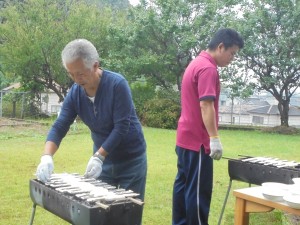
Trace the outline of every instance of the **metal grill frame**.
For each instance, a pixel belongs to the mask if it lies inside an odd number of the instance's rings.
[[[298,169],[286,167],[280,168],[273,166],[269,165],[265,165],[257,163],[247,162],[237,159],[228,159],[228,172],[230,179],[245,182],[252,184],[260,185],[265,182],[278,182],[288,184],[293,184],[292,179],[296,177],[300,177],[300,168]]]
[[[32,212],[30,225],[32,225],[34,217],[36,205],[42,206],[41,207],[59,217],[73,225],[139,225],[142,216],[143,206],[134,202],[129,200],[125,202],[116,203],[112,204],[107,208],[102,208],[97,205],[92,206],[80,201],[73,196],[60,193],[54,189],[47,186],[35,179],[31,179],[29,184],[30,190],[30,196],[33,202],[33,208]]]
[[[293,183],[292,179],[296,177],[300,177],[300,167],[299,165],[295,168],[284,167],[280,168],[275,167],[275,166],[259,164],[260,163],[246,162],[242,161],[243,159],[250,158],[255,158],[250,156],[249,156],[238,159],[228,159],[228,173],[230,178],[228,187],[223,205],[219,219],[218,225],[220,225],[222,220],[223,215],[232,185],[232,181],[235,180],[249,183],[249,187],[252,184],[260,185],[265,182],[278,182],[287,184],[291,184]]]

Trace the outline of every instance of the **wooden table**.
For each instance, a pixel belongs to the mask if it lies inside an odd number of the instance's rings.
[[[300,215],[300,209],[296,209],[292,208],[283,202],[275,202],[267,199],[263,196],[262,191],[262,186],[253,187],[235,190],[234,189],[233,194],[236,198],[235,211],[234,221],[234,225],[249,225],[249,213],[258,212],[269,212],[275,209],[281,210],[295,215]]]

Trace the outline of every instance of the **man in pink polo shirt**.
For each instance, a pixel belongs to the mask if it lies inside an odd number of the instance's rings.
[[[226,28],[218,30],[211,40],[206,51],[202,51],[187,67],[183,76],[181,94],[181,115],[178,123],[176,145],[176,151],[178,158],[177,164],[178,172],[174,182],[173,195],[172,225],[208,225],[208,218],[212,193],[213,175],[213,159],[218,160],[221,158],[223,149],[218,134],[218,106],[220,91],[220,80],[217,67],[224,67],[230,64],[236,54],[244,45],[243,39],[235,30]]]

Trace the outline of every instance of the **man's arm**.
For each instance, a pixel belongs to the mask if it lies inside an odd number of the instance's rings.
[[[216,114],[214,106],[214,101],[212,100],[202,100],[204,101],[200,101],[200,105],[202,117],[205,126],[207,131],[210,138],[210,157],[214,159],[219,160],[222,156],[223,148],[219,138],[218,133],[216,119]]]
[[[49,155],[53,156],[58,149],[57,145],[53,142],[51,141],[47,141],[45,144],[43,155]]]
[[[106,157],[108,154],[107,150],[106,152],[105,149],[102,147],[101,146],[98,150],[98,153],[104,157]]]
[[[216,122],[216,114],[214,106],[214,101],[212,100],[204,100],[200,101],[200,107],[203,121],[207,131],[210,137],[213,137],[218,136],[218,132]]]

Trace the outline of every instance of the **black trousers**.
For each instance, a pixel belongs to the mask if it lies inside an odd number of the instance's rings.
[[[176,146],[176,151],[178,158],[177,165],[178,171],[175,180],[173,190],[172,224],[173,225],[208,225],[208,218],[210,207],[212,193],[213,175],[213,161],[208,154],[205,154],[204,148],[201,148],[200,152],[197,152]]]

